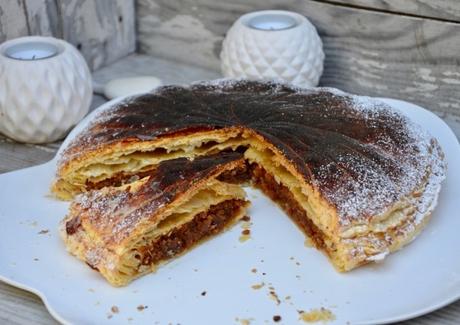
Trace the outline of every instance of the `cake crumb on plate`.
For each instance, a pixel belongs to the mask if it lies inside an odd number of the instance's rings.
[[[263,282],[259,284],[252,285],[251,288],[255,290],[258,290],[265,286],[265,283]]]
[[[148,308],[149,307],[144,305],[140,305],[138,306],[137,307],[138,312],[139,311],[143,311],[143,310]]]
[[[327,322],[335,320],[335,316],[330,310],[323,307],[319,308],[321,309],[312,309],[308,312],[301,310],[298,311],[299,315],[299,320],[301,320],[308,323],[323,322]]]
[[[282,316],[276,315],[274,317],[273,315],[273,320],[274,322],[278,322],[281,321],[282,318],[280,317]]]

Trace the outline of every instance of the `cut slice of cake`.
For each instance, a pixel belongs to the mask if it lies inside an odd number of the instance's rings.
[[[204,240],[222,232],[244,216],[248,203],[245,199],[245,194],[240,186],[218,180],[219,176],[225,179],[232,179],[231,172],[246,164],[240,153],[222,153],[216,156],[196,158],[193,162],[183,158],[162,162],[151,175],[119,187],[106,187],[79,195],[71,205],[69,213],[61,224],[61,234],[69,251],[98,271],[114,286],[121,286],[144,274],[155,271],[158,265],[184,253]]]

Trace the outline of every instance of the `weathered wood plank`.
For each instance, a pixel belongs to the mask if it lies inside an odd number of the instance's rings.
[[[315,3],[311,2],[304,11],[317,27],[324,41],[327,59],[321,83],[343,89],[355,93],[375,96],[382,95],[403,99],[417,103],[433,111],[460,116],[460,95],[458,91],[460,83],[460,69],[458,53],[460,49],[460,39],[454,35],[460,32],[460,25],[394,15],[371,12]],[[334,24],[327,24],[338,16]]]
[[[27,16],[29,29],[29,35],[55,36],[57,37],[62,36],[62,32],[60,24],[60,19],[58,9],[54,0],[24,0],[25,8]]]
[[[128,1],[122,0],[101,0],[97,1],[91,0],[61,0],[59,2],[63,25],[63,38],[78,47],[92,69],[96,69],[106,64],[109,64],[122,57],[135,51],[135,37],[134,4],[133,0]]]
[[[220,71],[219,54],[224,35],[235,19],[245,12],[269,8],[284,9],[297,11],[305,15],[316,25],[324,43],[326,57],[324,74],[320,81],[321,85],[336,87],[354,93],[399,98],[417,103],[440,114],[449,114],[460,117],[460,58],[458,54],[460,50],[460,24],[439,21],[339,6],[310,0],[287,0],[281,4],[274,0],[261,1],[257,0],[220,1],[198,0],[192,2],[159,0],[137,0],[138,36],[141,52],[194,65],[198,65]]]
[[[22,0],[0,0],[0,42],[13,38],[28,35],[28,29],[25,9],[24,4]]]
[[[136,46],[134,0],[30,0],[0,0],[0,42],[20,36],[33,35],[53,36],[67,40],[79,49],[93,70],[113,62],[135,51]]]
[[[426,0],[329,0],[316,0],[320,2],[329,2],[338,3],[346,5],[353,5],[376,10],[382,10],[397,13],[407,14],[442,20],[460,21],[460,8],[458,0],[444,0],[440,1]]]
[[[28,144],[26,145],[18,143],[0,134],[0,174],[18,169],[36,165],[51,160],[55,153],[55,150],[45,146]]]

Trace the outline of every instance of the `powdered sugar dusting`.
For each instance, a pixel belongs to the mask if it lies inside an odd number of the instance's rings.
[[[319,176],[330,177],[336,175],[337,186],[333,190],[324,194],[337,206],[341,219],[341,223],[343,227],[369,222],[369,218],[378,216],[386,212],[391,205],[404,199],[411,200],[410,204],[418,207],[418,215],[422,216],[435,204],[441,183],[445,176],[446,167],[441,150],[437,141],[424,130],[401,113],[380,101],[367,97],[346,95],[350,100],[350,110],[354,111],[367,121],[367,125],[372,129],[374,123],[384,120],[392,121],[388,125],[399,125],[398,130],[392,130],[393,136],[384,133],[377,139],[371,143],[362,145],[375,152],[385,159],[377,161],[368,157],[348,153],[337,156],[335,161],[327,165],[321,166]],[[423,194],[416,199],[412,198],[412,193],[425,183],[427,184]],[[417,222],[424,218],[418,216]],[[346,177],[351,173],[352,177]]]
[[[94,190],[77,196],[70,209],[77,212],[76,217],[81,217],[87,220],[87,224],[90,224],[92,228],[96,229],[98,233],[102,235],[101,239],[105,242],[119,242],[143,220],[151,217],[163,207],[170,198],[158,188],[156,188],[150,183],[146,183],[133,193],[125,189],[113,188],[107,188],[100,190]],[[148,191],[148,195],[144,196],[146,191]]]
[[[349,95],[347,93],[339,89],[331,87],[302,87],[295,85],[284,83],[286,82],[271,80],[273,81],[264,81],[265,84],[270,86],[269,91],[270,93],[275,94],[280,90],[287,87],[292,90],[299,94],[310,94],[313,92],[327,92],[339,96]],[[211,88],[215,91],[225,92],[235,87],[248,85],[248,80],[243,78],[219,78],[219,79],[195,81],[189,85],[184,85],[184,88],[204,87]]]
[[[386,250],[382,252],[368,257],[367,260],[370,261],[378,262],[383,260],[389,253],[389,252],[390,251]]]

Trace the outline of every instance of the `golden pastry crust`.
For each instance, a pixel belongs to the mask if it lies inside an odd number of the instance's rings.
[[[121,178],[123,183],[140,174],[152,172],[161,162],[181,157],[191,159],[228,150],[243,152],[247,163],[262,167],[278,186],[286,188],[305,214],[304,218],[321,234],[324,250],[338,270],[347,271],[370,261],[378,260],[411,240],[425,224],[435,205],[446,168],[442,151],[436,140],[401,114],[382,103],[366,97],[353,96],[331,89],[322,88],[306,90],[278,84],[246,81],[220,81],[212,83],[199,83],[189,87],[169,86],[160,88],[153,93],[132,98],[104,112],[75,139],[63,153],[52,190],[58,197],[68,199],[114,178]],[[247,177],[255,178],[250,169]]]

